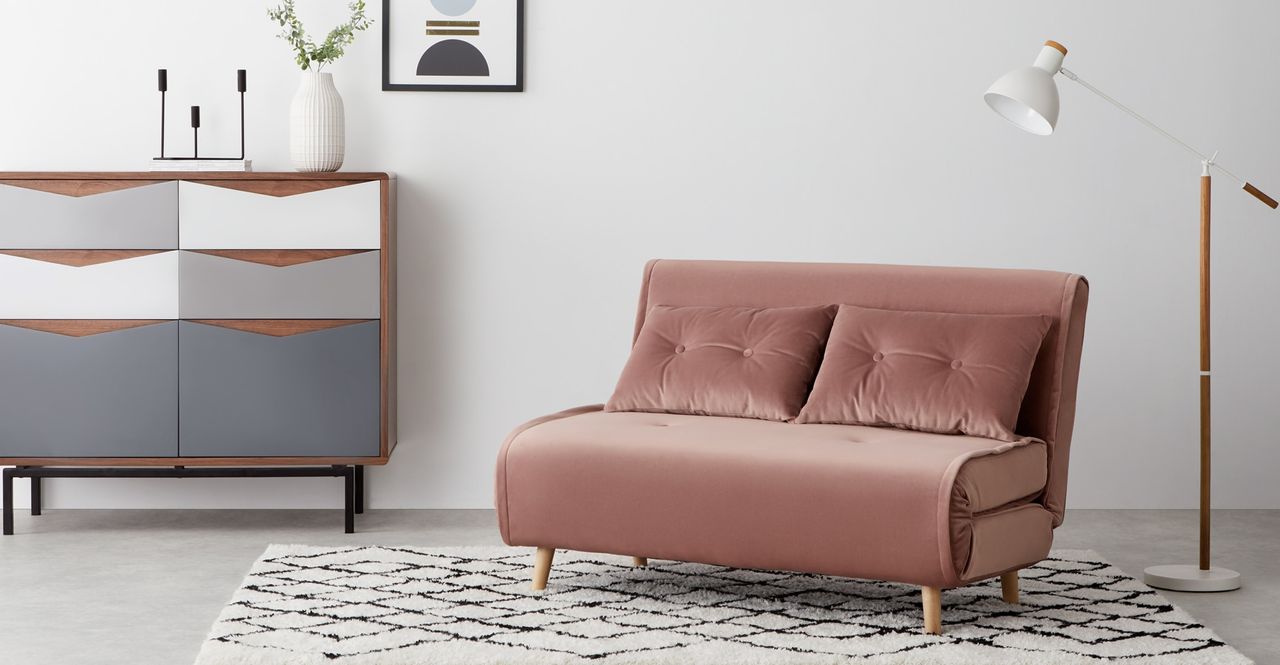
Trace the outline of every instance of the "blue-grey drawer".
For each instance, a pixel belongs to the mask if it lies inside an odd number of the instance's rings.
[[[155,457],[176,455],[178,430],[178,322],[166,322],[96,333],[109,322],[16,321],[0,325],[0,457]],[[22,325],[32,325],[45,330],[28,329]]]
[[[222,325],[182,320],[179,324],[180,368],[180,455],[205,457],[228,456],[377,456],[380,451],[380,322],[366,321],[295,334],[283,327],[264,334]],[[255,322],[229,321],[224,325],[248,327]]]
[[[72,196],[7,185],[0,185],[0,248],[11,249],[176,249],[178,241],[178,182],[162,182],[83,196]]]

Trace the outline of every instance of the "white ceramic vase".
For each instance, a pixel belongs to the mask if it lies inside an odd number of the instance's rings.
[[[294,169],[303,172],[329,172],[338,170],[343,163],[345,150],[345,126],[343,102],[333,82],[332,74],[306,70],[302,74],[301,82],[292,100],[290,110],[290,153]]]

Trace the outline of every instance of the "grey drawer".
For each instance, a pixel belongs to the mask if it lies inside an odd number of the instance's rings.
[[[178,375],[178,323],[167,322],[79,337],[0,324],[0,457],[153,457],[177,455]]]
[[[178,240],[178,182],[164,182],[86,196],[69,196],[0,184],[0,248],[9,249],[176,249]]]
[[[182,250],[179,258],[180,286],[179,309],[181,318],[225,318],[248,319],[287,318],[375,319],[380,317],[380,252],[372,251],[279,267]]]
[[[180,356],[180,456],[377,456],[380,450],[380,322],[368,321],[294,335],[275,336],[182,320],[179,324]]]

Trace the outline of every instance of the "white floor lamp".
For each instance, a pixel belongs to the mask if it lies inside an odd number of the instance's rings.
[[[1161,565],[1145,569],[1144,580],[1150,586],[1172,590],[1204,592],[1233,590],[1240,587],[1240,575],[1232,570],[1212,567],[1210,563],[1210,374],[1209,300],[1210,294],[1210,214],[1211,168],[1240,183],[1243,189],[1273,209],[1277,207],[1277,201],[1215,162],[1216,152],[1212,155],[1202,153],[1081,79],[1077,75],[1061,66],[1068,49],[1056,42],[1047,41],[1033,64],[1013,71],[998,79],[986,92],[984,99],[993,110],[1023,130],[1039,135],[1051,135],[1056,124],[1059,110],[1059,95],[1054,76],[1059,73],[1097,95],[1197,157],[1201,161],[1200,294],[1200,533],[1199,565]]]

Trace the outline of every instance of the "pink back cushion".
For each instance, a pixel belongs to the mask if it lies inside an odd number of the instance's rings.
[[[724,307],[671,307],[659,305],[651,308],[606,410],[744,417],[771,420],[791,420],[800,412],[809,391],[832,323],[834,306],[766,308]]]
[[[1045,440],[1049,450],[1049,482],[1041,501],[1055,516],[1055,524],[1060,523],[1065,505],[1069,456],[1089,289],[1087,282],[1081,275],[1050,271],[860,264],[653,260],[646,266],[635,327],[638,336],[650,304],[716,306],[778,307],[843,303],[883,309],[986,314],[1042,314],[1053,321],[1042,342],[1019,414],[1017,432]]]
[[[1051,320],[1044,315],[993,315],[898,311],[843,305],[838,310],[815,386],[796,422],[803,423],[824,423],[897,427],[944,434],[965,434],[1007,441],[1017,440],[1014,430],[1033,364]]]

